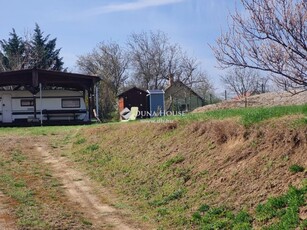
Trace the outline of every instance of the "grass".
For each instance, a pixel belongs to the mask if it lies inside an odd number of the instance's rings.
[[[202,229],[222,229],[226,226],[232,226],[227,229],[250,229],[254,222],[263,227],[272,223],[257,222],[255,214],[247,208],[243,210],[228,204],[230,208],[215,206],[217,201],[223,192],[211,188],[220,181],[230,187],[227,180],[222,180],[223,168],[226,164],[225,170],[229,169],[227,163],[234,165],[234,158],[230,163],[225,158],[225,164],[219,166],[222,170],[213,168],[215,163],[219,163],[219,155],[227,151],[227,143],[220,144],[212,140],[215,136],[193,132],[195,121],[202,121],[228,118],[232,117],[241,122],[247,127],[267,119],[294,114],[305,114],[304,106],[285,107],[275,107],[271,109],[261,108],[247,108],[217,111],[198,114],[189,114],[184,117],[170,117],[177,123],[176,127],[171,124],[155,124],[136,122],[117,125],[103,125],[93,133],[84,129],[72,139],[73,147],[68,156],[77,162],[95,180],[107,187],[111,187],[121,198],[121,202],[132,209],[138,218],[155,222],[162,229],[193,229],[194,227]],[[237,137],[229,137],[229,143],[240,144],[240,148],[246,152],[253,152],[250,156],[257,155],[260,149],[271,145],[263,142],[255,143],[257,130],[250,129],[250,139],[245,143],[240,133]],[[255,171],[260,174],[267,173],[267,167],[273,173],[279,170],[278,165],[273,159],[264,163],[260,162]],[[204,206],[191,218],[191,213],[202,203],[208,203],[210,207]],[[238,165],[238,173],[232,177],[233,181],[240,181],[240,165]],[[275,129],[274,122],[272,121],[262,129]],[[236,192],[227,194],[231,200]],[[285,129],[292,128],[283,123]],[[209,210],[210,216],[204,217]],[[262,134],[271,136],[271,132]],[[237,194],[239,203],[241,194]],[[210,223],[210,218],[217,221]],[[203,217],[207,220],[205,226]],[[231,146],[235,152],[236,147]],[[206,126],[210,131],[210,125]],[[303,129],[305,126],[297,126]],[[246,167],[250,163],[246,161]],[[261,124],[258,129],[262,130]]]
[[[301,114],[306,115],[307,106],[285,106],[285,107],[229,109],[196,114],[190,114],[180,117],[166,117],[161,119],[174,120],[178,126],[169,129],[167,124],[158,125],[134,122],[128,124],[116,123],[91,126],[63,127],[7,128],[0,129],[0,137],[7,135],[34,136],[44,136],[57,137],[57,142],[51,144],[58,148],[68,144],[73,146],[71,151],[63,152],[62,156],[68,157],[78,163],[81,169],[85,170],[92,179],[98,181],[101,185],[111,189],[120,197],[119,202],[136,214],[137,219],[156,222],[160,229],[228,229],[250,229],[254,225],[267,229],[285,229],[294,226],[303,230],[307,223],[297,219],[299,206],[306,205],[306,199],[302,201],[303,193],[306,198],[305,190],[296,188],[290,188],[288,193],[280,197],[270,199],[266,202],[262,203],[254,210],[241,210],[237,207],[216,205],[215,201],[221,196],[221,191],[211,189],[214,183],[220,180],[223,170],[214,169],[206,166],[215,164],[214,155],[222,154],[220,144],[203,135],[198,136],[190,130],[194,121],[202,121],[232,118],[240,121],[247,128],[262,121],[283,116]],[[52,178],[52,173],[44,171],[44,167],[34,162],[19,149],[14,149],[11,153],[9,162],[14,162],[22,167],[15,167],[5,159],[0,161],[0,190],[14,193],[11,197],[19,202],[15,212],[22,227],[42,228],[50,225],[50,219],[44,219],[44,201],[40,199],[39,194],[27,178],[35,178],[46,186],[49,199],[58,199],[61,192],[61,183]],[[261,143],[251,142],[247,146],[243,146],[244,151],[261,149]],[[273,173],[278,165],[272,160],[266,165],[259,165],[260,171],[262,166],[270,167]],[[305,118],[294,124],[299,128],[307,124]],[[91,227],[91,223],[80,217],[81,224]],[[283,170],[291,170],[288,164]],[[294,174],[302,169],[293,169]],[[30,222],[25,218],[30,216]],[[228,183],[227,179],[221,183]],[[30,175],[26,174],[29,169]],[[200,208],[195,212],[196,207]],[[74,135],[79,129],[79,133]]]
[[[293,164],[295,165],[291,165],[289,168],[289,171],[293,173],[303,172],[305,170],[304,167],[300,166],[301,165]]]
[[[57,135],[59,133],[67,132],[68,133],[75,130],[83,126],[44,126],[42,127],[12,127],[0,128],[0,137],[3,136],[9,135],[9,134],[21,136],[27,136],[31,135],[36,136]]]
[[[166,169],[170,167],[171,165],[180,163],[184,161],[185,159],[185,157],[181,155],[178,155],[168,160],[164,163],[162,165],[162,169]]]
[[[252,215],[243,210],[235,212],[228,208],[224,207],[210,207],[207,205],[203,205],[193,214],[191,219],[195,226],[201,229],[247,229],[245,230],[252,229],[252,226],[262,226],[262,229],[266,230],[295,229],[304,229],[306,226],[306,221],[299,219],[299,209],[306,205],[307,185],[306,185],[301,188],[297,188],[291,186],[286,194],[276,197],[269,198],[266,202],[258,205]]]
[[[296,115],[301,114],[307,116],[307,105],[295,105],[293,106],[285,106],[263,107],[251,107],[245,108],[229,109],[217,110],[200,113],[193,113],[187,114],[183,116],[172,116],[160,118],[158,119],[173,120],[178,120],[184,122],[190,121],[211,120],[218,120],[237,117],[239,118],[241,123],[245,126],[248,127],[259,122],[273,118],[277,118],[288,115]],[[305,117],[301,123],[306,123],[306,119]]]
[[[197,228],[207,230],[213,229],[216,230],[220,229],[231,230],[235,229],[239,230],[247,230],[252,229],[252,224],[253,218],[245,211],[240,211],[236,213],[225,207],[210,207],[206,205],[202,205],[197,212],[192,215],[192,221]],[[205,210],[204,207],[208,207]]]
[[[256,214],[255,218],[257,222],[266,227],[263,229],[295,229],[303,225],[304,221],[299,219],[299,211],[300,207],[306,206],[307,185],[305,185],[301,188],[297,188],[291,186],[286,194],[278,197],[269,198],[267,202],[263,204],[259,204],[256,208]]]

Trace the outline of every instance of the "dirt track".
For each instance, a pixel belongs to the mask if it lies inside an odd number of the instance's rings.
[[[50,147],[48,137],[35,137],[35,140],[25,137],[20,137],[16,136],[5,137],[1,137],[0,145],[4,145],[8,146],[1,149],[1,153],[6,154],[10,154],[12,146],[23,146],[24,152],[32,161],[34,158],[37,163],[45,165],[46,169],[50,170],[53,177],[59,180],[64,191],[65,197],[61,200],[64,200],[64,205],[72,210],[82,214],[91,224],[88,228],[93,229],[118,229],[122,230],[139,229],[144,229],[139,224],[129,218],[129,213],[116,209],[112,204],[116,203],[116,197],[108,191],[99,185],[91,181],[86,175],[74,168],[74,163],[67,160],[67,158],[61,156],[63,149]],[[11,199],[0,192],[0,230],[13,230],[18,229],[14,215],[10,206]],[[61,220],[53,220],[57,221]]]
[[[49,164],[53,170],[54,176],[61,179],[69,200],[76,203],[80,206],[80,210],[91,220],[95,228],[102,229],[116,229],[125,230],[136,229],[124,222],[123,218],[123,214],[114,208],[109,205],[102,202],[102,198],[95,194],[98,189],[85,175],[71,167],[65,158],[61,157],[57,157],[50,153],[47,148],[44,144],[36,144],[35,146],[37,151],[42,157],[44,162]]]

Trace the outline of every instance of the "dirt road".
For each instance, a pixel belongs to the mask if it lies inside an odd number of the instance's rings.
[[[129,225],[124,219],[124,214],[109,205],[102,202],[103,199],[109,199],[104,197],[100,197],[97,195],[97,191],[102,191],[102,188],[98,188],[83,174],[81,172],[71,168],[70,162],[69,162],[63,157],[57,157],[52,154],[47,149],[46,145],[42,144],[36,144],[35,146],[37,151],[42,157],[44,162],[50,164],[50,166],[53,170],[54,176],[60,178],[66,191],[68,197],[71,201],[76,203],[80,206],[80,210],[92,221],[94,227],[100,229],[114,229],[125,230],[138,229]]]
[[[74,162],[69,161],[66,157],[62,157],[62,153],[63,149],[59,148],[52,148],[49,137],[35,137],[34,140],[28,137],[20,137],[16,136],[0,137],[0,145],[3,146],[0,153],[9,156],[12,154],[12,150],[17,146],[24,149],[23,154],[25,154],[30,161],[34,161],[46,168],[51,173],[50,177],[55,178],[61,183],[61,188],[64,192],[65,197],[60,197],[64,202],[64,206],[71,210],[82,214],[88,223],[89,229],[118,229],[122,230],[141,229],[150,229],[152,228],[142,226],[131,218],[130,214],[122,209],[118,209],[113,206],[116,204],[116,197],[107,190],[89,179],[86,175],[79,170],[75,169]],[[13,230],[18,229],[17,220],[12,208],[9,203],[12,201],[11,197],[5,195],[0,191],[0,230]],[[52,221],[61,221],[55,219]]]

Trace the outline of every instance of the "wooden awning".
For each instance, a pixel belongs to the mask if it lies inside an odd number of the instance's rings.
[[[38,69],[24,69],[26,70],[21,70],[5,72],[0,72],[0,86],[10,86],[14,85],[19,86],[24,86],[34,94],[39,91],[39,84],[41,83],[43,87],[49,86],[62,87],[68,89],[87,90],[92,89],[97,82],[100,81],[100,78],[96,76],[87,75],[65,72],[54,71]]]

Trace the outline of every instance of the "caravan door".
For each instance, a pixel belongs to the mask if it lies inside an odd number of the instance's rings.
[[[11,123],[12,121],[12,102],[11,95],[8,95],[4,94],[6,95],[2,95],[2,102],[1,100],[2,106],[2,122],[5,123]]]

